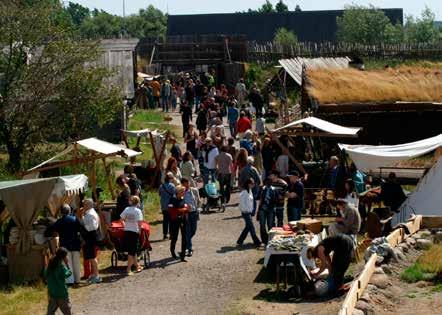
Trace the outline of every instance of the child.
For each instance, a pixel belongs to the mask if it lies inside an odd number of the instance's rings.
[[[48,296],[49,298],[47,315],[55,314],[59,307],[63,314],[72,314],[71,309],[71,305],[68,294],[68,289],[66,283],[66,278],[70,277],[72,273],[68,266],[67,253],[66,248],[60,247],[57,251],[54,257],[51,258],[45,271],[45,276],[48,287]]]

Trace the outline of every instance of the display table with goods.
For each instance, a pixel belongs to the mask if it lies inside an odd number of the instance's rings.
[[[292,222],[282,228],[276,227],[269,232],[269,241],[266,248],[264,260],[264,268],[275,264],[276,268],[276,280],[277,290],[279,290],[280,284],[280,279],[281,265],[285,270],[285,287],[287,287],[288,275],[287,267],[293,267],[294,271],[294,275],[295,290],[300,294],[300,283],[303,276],[307,273],[307,268],[312,269],[316,268],[315,263],[307,258],[307,251],[308,247],[315,247],[326,236],[325,231],[321,233],[322,225],[318,232],[317,220],[309,220],[296,221]],[[315,234],[307,229],[301,229],[307,226],[311,226],[311,222],[314,225],[317,233]]]
[[[0,260],[1,264],[8,265],[9,282],[26,282],[39,279],[51,253],[54,253],[58,245],[58,238],[49,238],[45,236],[46,229],[54,222],[62,203],[75,203],[79,193],[84,191],[87,187],[88,180],[85,175],[73,175],[51,178],[19,180],[0,182],[0,199],[4,204],[8,215],[2,218],[6,226],[2,240],[5,246],[7,255]]]

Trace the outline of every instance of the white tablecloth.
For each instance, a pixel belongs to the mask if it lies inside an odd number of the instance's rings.
[[[312,247],[317,246],[322,239],[322,234],[317,234],[315,235],[314,235],[309,245],[302,248],[300,253],[299,254],[305,266],[313,268],[317,268],[316,267],[313,261],[308,259],[307,256],[307,251],[308,247]],[[285,250],[276,250],[268,246],[267,247],[265,253],[264,263],[264,267],[268,267],[267,266],[270,260],[271,256],[276,255],[284,255],[297,254],[297,252]]]

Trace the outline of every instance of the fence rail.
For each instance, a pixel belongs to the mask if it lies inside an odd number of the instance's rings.
[[[322,43],[301,43],[291,46],[283,46],[272,43],[261,44],[254,42],[248,42],[248,62],[273,63],[280,59],[298,57],[342,57],[344,56],[359,57],[367,59],[391,59],[393,58],[402,60],[415,59],[442,60],[442,42],[431,44],[399,44],[393,45],[391,44],[368,45],[340,43],[332,43],[328,42]]]

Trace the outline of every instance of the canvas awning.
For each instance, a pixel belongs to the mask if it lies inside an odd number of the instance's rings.
[[[440,187],[442,187],[442,158],[439,158],[437,163],[429,170],[425,176],[421,179],[416,188],[406,200],[403,205],[399,208],[399,213],[395,214],[392,221],[393,226],[401,222],[405,222],[414,214],[419,215],[429,215],[442,216],[442,195],[440,192]]]
[[[154,137],[158,135],[162,135],[158,130],[144,129],[140,130],[122,130],[122,132],[128,136],[135,137],[147,137],[151,132]]]
[[[23,253],[28,251],[32,245],[32,241],[28,232],[31,228],[32,224],[36,218],[38,211],[48,204],[50,199],[57,200],[67,194],[76,194],[81,191],[84,191],[87,187],[88,179],[84,174],[79,175],[63,176],[59,177],[39,179],[16,180],[10,181],[0,182],[0,198],[4,203],[11,217],[17,225],[19,232],[19,240],[17,248],[19,252]]]
[[[380,168],[393,167],[399,162],[421,156],[433,151],[442,146],[442,134],[437,136],[430,138],[410,143],[389,146],[385,145],[378,146],[366,145],[357,145],[339,144],[340,149],[346,151],[359,170],[366,172],[377,172]]]
[[[125,146],[110,143],[96,138],[91,138],[78,141],[77,144],[83,147],[96,152],[107,155],[112,154],[117,154],[123,150],[126,156],[130,158],[142,154],[142,152],[138,152],[124,147]]]
[[[303,119],[292,122],[284,126],[274,130],[271,132],[294,131],[296,136],[296,129],[302,131],[302,126],[306,125],[320,130],[332,136],[341,137],[357,137],[357,133],[362,129],[359,128],[346,127],[331,123],[327,121],[314,117],[310,117]],[[311,134],[314,135],[314,133]]]

